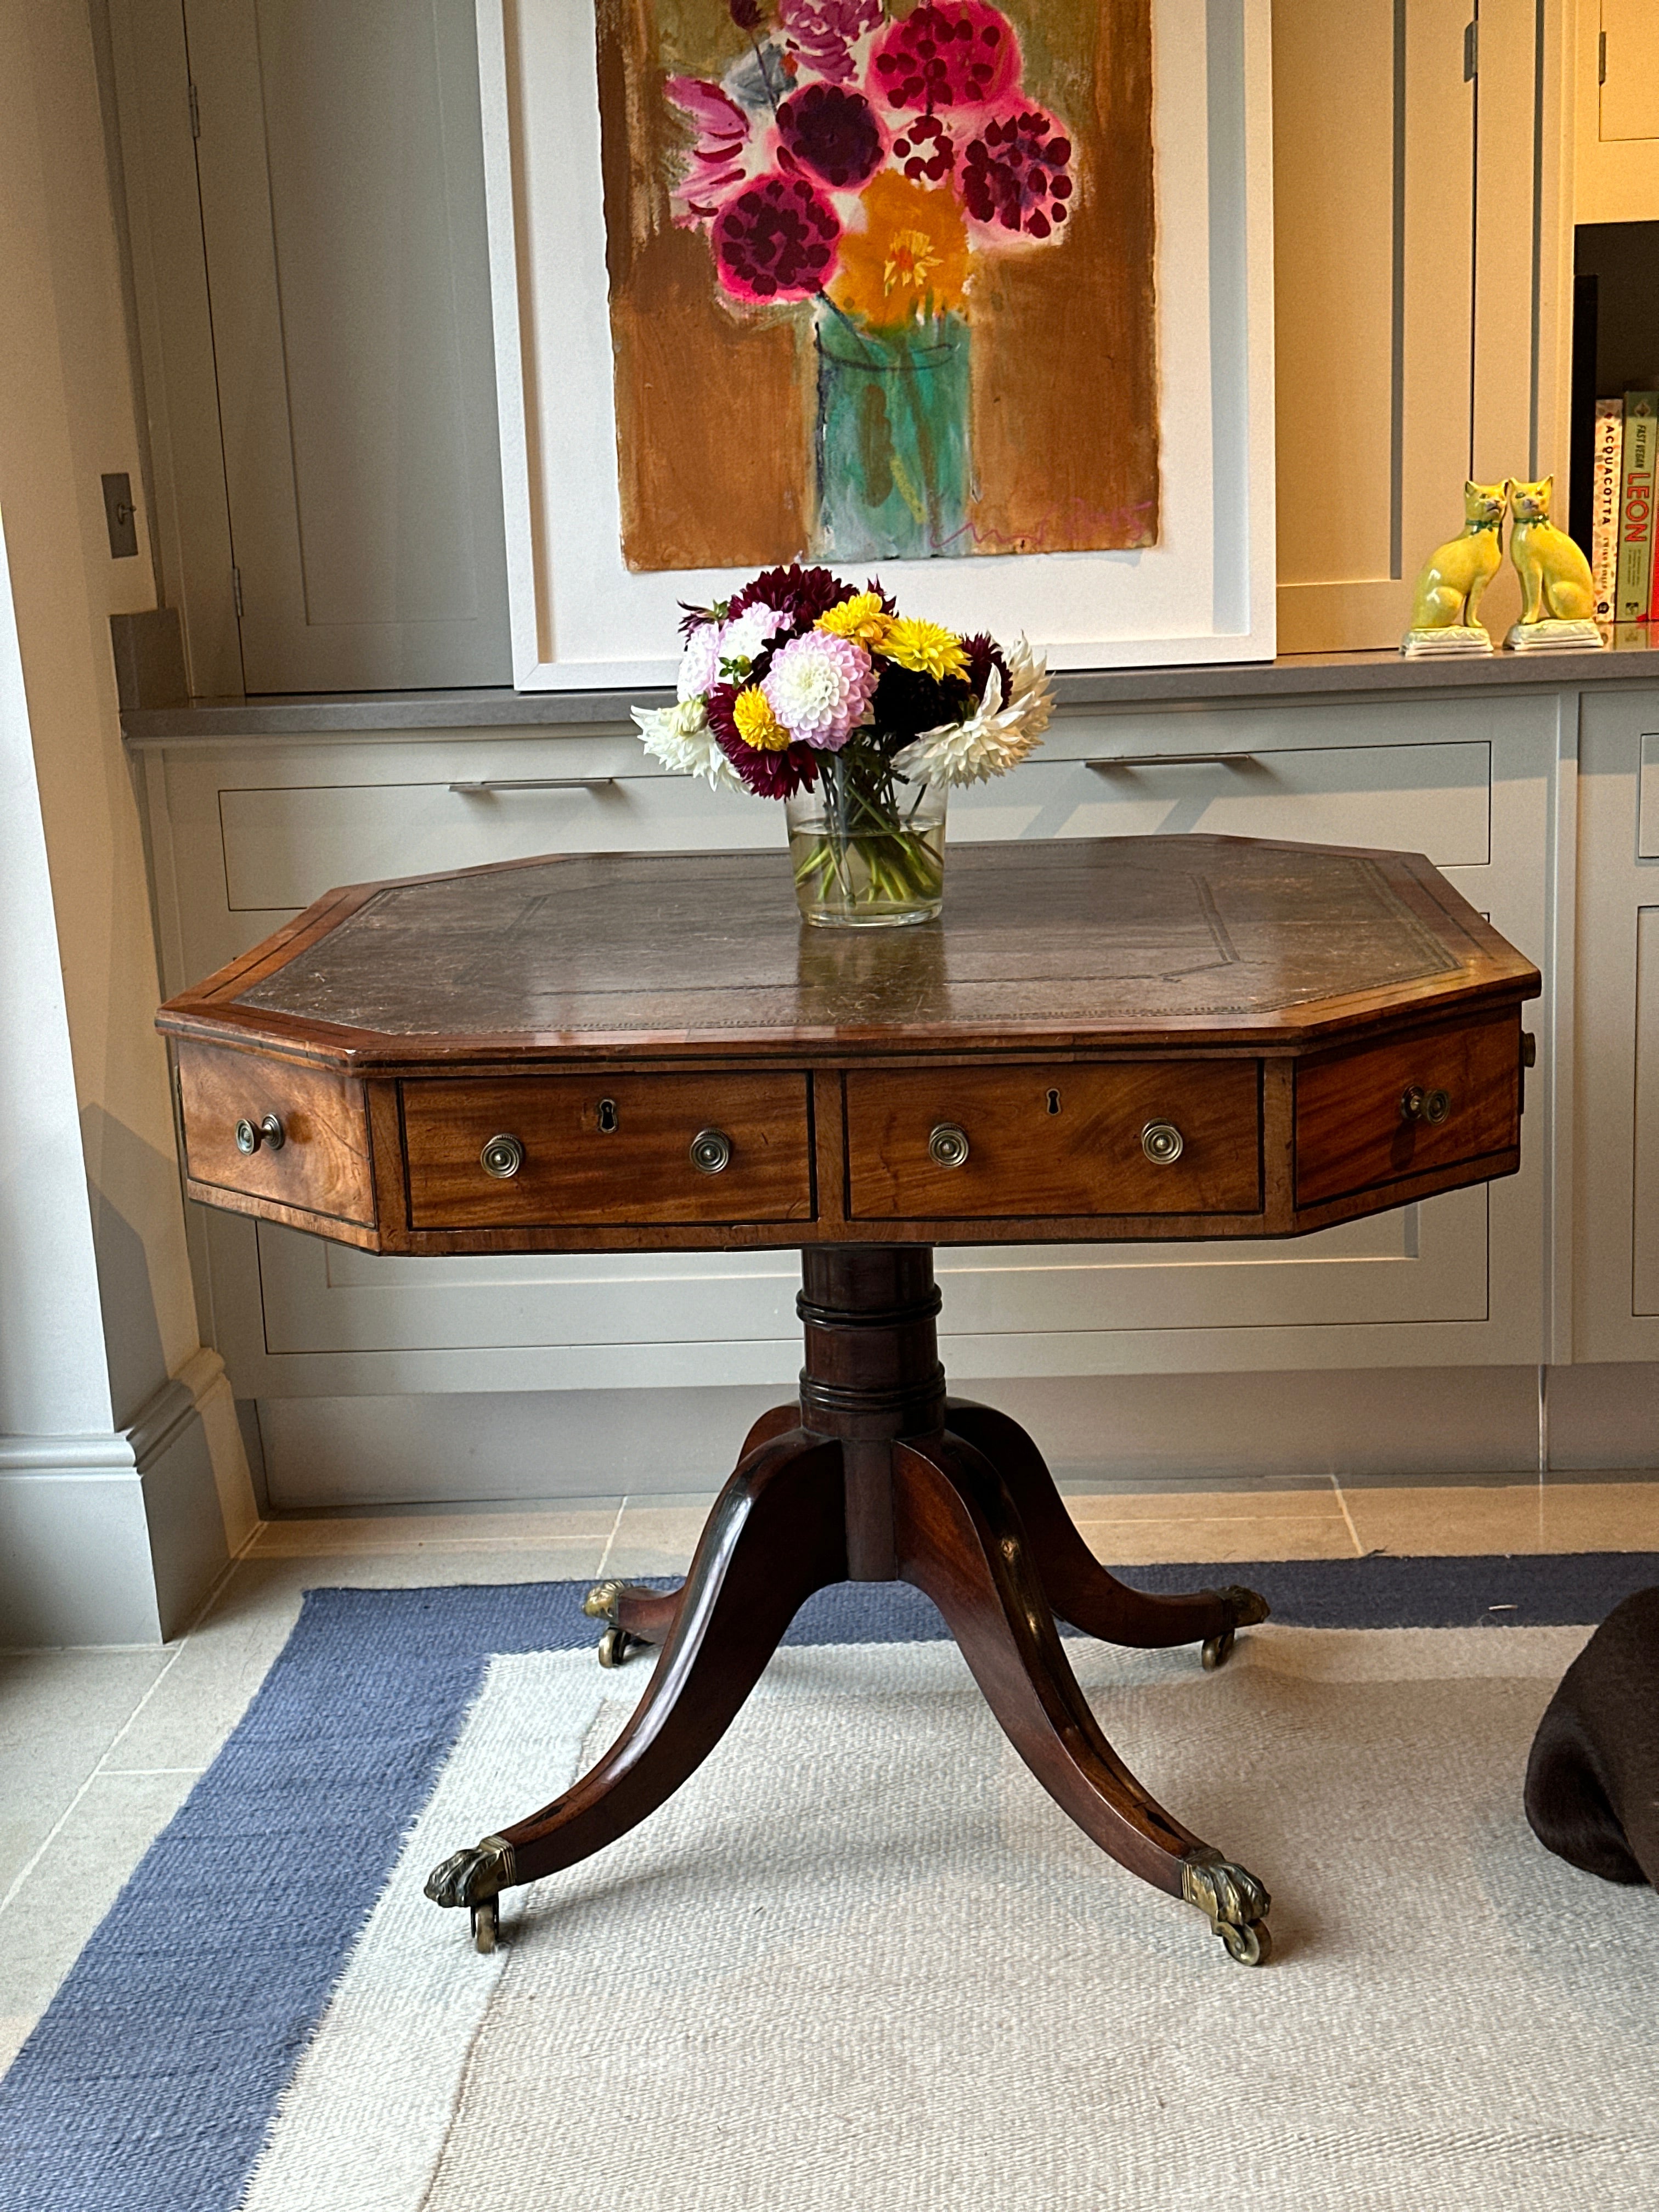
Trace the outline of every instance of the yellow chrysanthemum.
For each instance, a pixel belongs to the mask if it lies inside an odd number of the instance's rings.
[[[790,732],[778,720],[768,699],[759,686],[751,684],[738,691],[732,703],[732,714],[739,736],[751,747],[764,751],[781,751],[787,748],[790,741]]]
[[[967,673],[967,657],[962,640],[942,626],[922,619],[900,617],[892,620],[886,641],[881,650],[885,657],[910,670],[938,679]]]
[[[839,272],[830,294],[836,304],[877,330],[889,329],[963,308],[970,266],[965,227],[959,204],[949,189],[922,187],[884,167],[861,194],[863,228],[845,230],[839,243]]]
[[[816,628],[854,640],[872,652],[883,652],[894,618],[887,614],[878,592],[866,592],[829,609],[817,619]]]

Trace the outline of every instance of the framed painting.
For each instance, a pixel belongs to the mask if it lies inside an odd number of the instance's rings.
[[[479,0],[480,60],[516,679],[520,689],[594,689],[672,683],[680,603],[716,600],[756,568],[804,558],[883,580],[919,613],[1040,643],[1054,669],[1270,657],[1273,648],[1269,161],[1267,0]]]

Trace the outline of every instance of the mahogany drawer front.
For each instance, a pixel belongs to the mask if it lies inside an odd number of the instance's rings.
[[[575,1224],[682,1224],[808,1220],[813,1214],[808,1081],[803,1073],[586,1075],[483,1080],[412,1079],[400,1086],[410,1223],[414,1228]],[[505,1176],[486,1170],[483,1153],[498,1137],[512,1139],[523,1157]],[[692,1145],[707,1132],[723,1140],[727,1156],[720,1166],[720,1145],[705,1146],[706,1166],[693,1162]]]
[[[1518,1147],[1521,1100],[1520,1021],[1517,1009],[1508,1009],[1364,1048],[1310,1059],[1298,1065],[1296,1079],[1296,1173],[1297,1205],[1315,1204]]]
[[[255,1054],[183,1042],[178,1048],[178,1070],[187,1174],[194,1182],[358,1224],[372,1224],[374,1211],[365,1097],[361,1082],[333,1073]]]
[[[1257,1212],[1261,1207],[1259,1063],[1250,1059],[855,1072],[845,1078],[849,1212],[854,1219],[945,1219]],[[1148,1133],[1168,1127],[1180,1133],[1175,1158],[1151,1158],[1147,1146],[1168,1150],[1169,1140]],[[967,1140],[966,1158],[949,1165],[957,1129]]]

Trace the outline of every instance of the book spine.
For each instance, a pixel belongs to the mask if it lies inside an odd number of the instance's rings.
[[[1620,498],[1622,483],[1623,400],[1605,398],[1596,403],[1592,479],[1592,538],[1591,562],[1596,621],[1611,623],[1615,619],[1614,601],[1618,561]]]
[[[1659,423],[1659,393],[1633,392],[1626,394],[1615,612],[1620,621],[1644,621],[1648,617],[1652,574],[1652,543],[1655,452]]]

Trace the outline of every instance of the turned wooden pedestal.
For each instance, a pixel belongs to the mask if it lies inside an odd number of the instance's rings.
[[[816,1247],[803,1252],[805,1358],[799,1402],[774,1409],[756,1424],[702,1533],[686,1583],[673,1593],[610,1582],[590,1594],[588,1611],[608,1620],[601,1656],[613,1664],[635,1643],[661,1646],[650,1682],[631,1721],[600,1762],[567,1793],[435,1869],[427,1892],[438,1904],[470,1905],[480,1948],[493,1947],[498,1893],[569,1866],[612,1841],[659,1807],[702,1762],[735,1717],[802,1604],[817,1590],[841,1580],[910,1582],[937,1605],[1010,1741],[1059,1805],[1111,1856],[1146,1881],[1202,1906],[1233,1958],[1255,1965],[1270,1955],[1266,1887],[1159,1807],[1112,1749],[1076,1681],[1054,1625],[1056,1614],[1095,1638],[1140,1648],[1201,1643],[1207,1664],[1224,1659],[1237,1627],[1267,1617],[1263,1600],[1241,1588],[1152,1597],[1122,1585],[1094,1559],[1072,1522],[1038,1450],[1016,1422],[991,1408],[948,1398],[935,1335],[940,1302],[928,1246]]]

